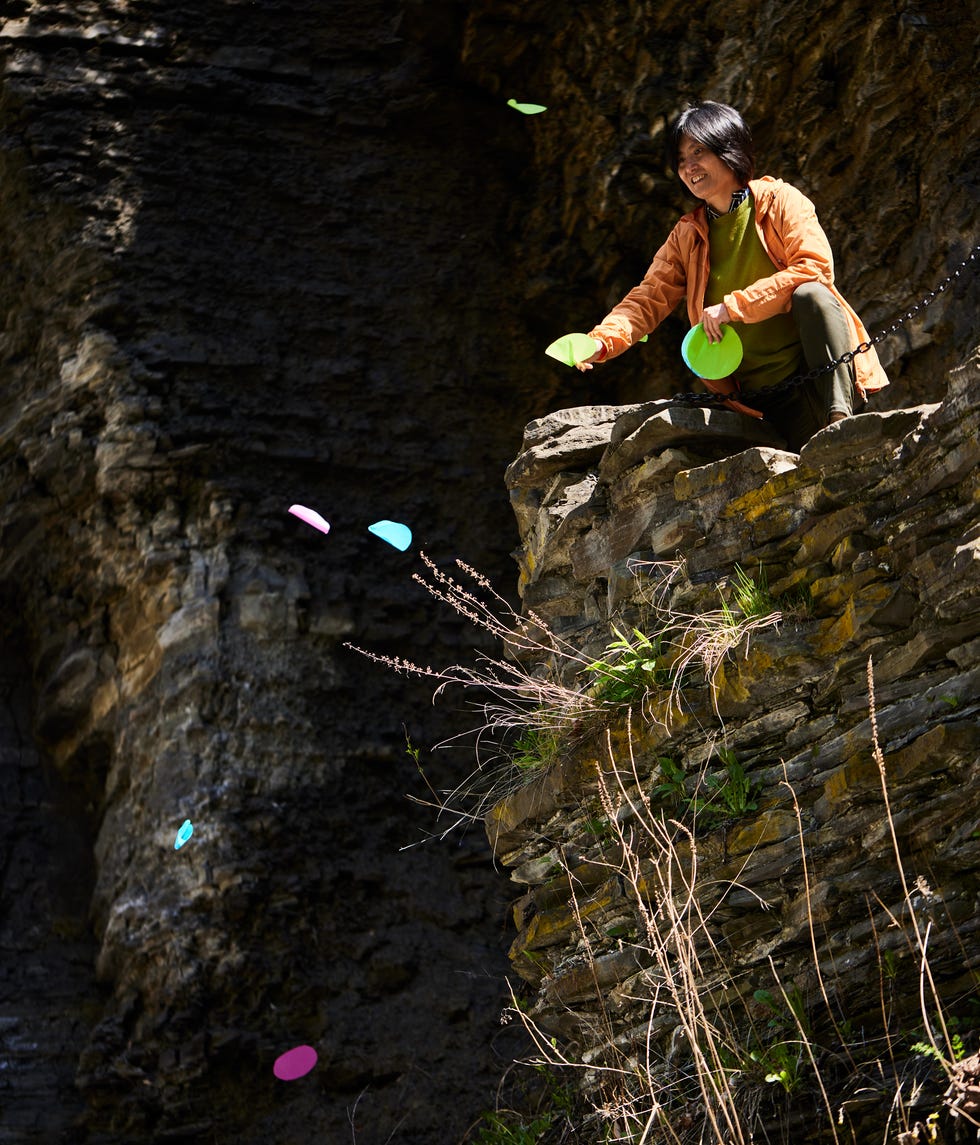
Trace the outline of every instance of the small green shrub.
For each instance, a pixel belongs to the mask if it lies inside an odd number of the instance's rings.
[[[651,688],[669,686],[671,679],[670,670],[665,660],[660,636],[648,636],[634,627],[632,640],[614,626],[611,630],[617,638],[606,646],[603,657],[587,665],[585,671],[594,677],[592,692],[595,699],[605,703],[627,705],[643,699]]]
[[[608,838],[612,836],[613,832],[613,828],[608,818],[599,817],[586,820],[582,825],[584,830],[589,834],[598,839]]]
[[[763,989],[754,990],[753,997],[756,1002],[768,1008],[770,1015],[767,1028],[774,1031],[796,1028],[803,1032],[804,1036],[810,1037],[812,1032],[804,996],[798,986],[794,983],[781,992],[789,1011],[784,1010],[771,991]]]
[[[716,775],[709,776],[706,780],[707,785],[716,791],[730,815],[737,817],[757,809],[758,805],[754,799],[755,789],[747,777],[744,769],[731,750],[723,748],[718,750],[718,755],[726,767],[727,777],[723,778]]]
[[[950,1015],[944,1018],[937,1012],[934,1016],[935,1025],[944,1028],[949,1034],[949,1040],[948,1049],[953,1061],[958,1063],[966,1054],[966,1049],[961,1036],[957,1031],[962,1022],[957,1015]],[[931,1058],[941,1063],[944,1059],[932,1043],[920,1039],[911,1045],[912,1052],[924,1057]]]
[[[910,1048],[915,1053],[921,1056],[934,1059],[941,1062],[943,1059],[941,1054],[929,1043],[919,1041],[912,1044]],[[965,1047],[959,1034],[952,1034],[950,1040],[950,1047],[954,1061],[960,1061],[965,1055]]]
[[[683,768],[670,757],[662,756],[657,759],[663,781],[651,790],[651,798],[664,799],[676,804],[686,795],[685,784],[686,774]]]
[[[774,1043],[761,1049],[750,1053],[749,1060],[765,1071],[764,1077],[767,1084],[779,1084],[787,1094],[792,1093],[800,1083],[802,1068],[802,1045],[798,1043],[783,1041]]]
[[[542,1145],[545,1140],[554,1140],[557,1133],[563,1141],[567,1139],[565,1135],[572,1125],[575,1100],[574,1091],[570,1085],[563,1083],[556,1073],[545,1064],[540,1063],[533,1066],[539,1080],[535,1100],[536,1108],[534,1112],[509,1109],[485,1113],[474,1145]]]
[[[725,765],[725,773],[708,775],[703,783],[711,793],[708,798],[694,797],[690,802],[691,811],[714,820],[738,818],[758,809],[756,797],[759,788],[750,781],[733,751],[721,747],[717,752],[718,757]]]

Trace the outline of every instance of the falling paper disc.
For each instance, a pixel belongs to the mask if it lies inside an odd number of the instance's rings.
[[[528,103],[520,103],[514,99],[507,100],[509,107],[513,108],[526,115],[538,114],[548,109],[545,106]]]
[[[317,1063],[318,1057],[316,1050],[310,1045],[300,1045],[280,1055],[276,1060],[273,1066],[273,1071],[276,1077],[285,1081],[294,1080],[304,1076],[312,1070]]]
[[[412,534],[410,529],[403,524],[387,520],[382,520],[368,526],[369,531],[401,551],[407,550],[412,542]]]
[[[191,837],[193,833],[193,827],[189,819],[185,819],[177,833],[174,845],[174,849],[180,849]]]
[[[701,378],[714,380],[727,377],[735,371],[742,360],[743,354],[742,343],[735,331],[728,325],[724,325],[722,339],[718,342],[709,342],[702,325],[698,324],[691,328],[682,344],[682,357],[690,369]]]
[[[313,510],[297,504],[293,504],[287,511],[314,528],[319,530],[325,534],[329,532],[330,528],[329,524],[320,514]]]
[[[599,343],[587,335],[580,333],[572,333],[558,339],[546,348],[545,353],[566,365],[573,366],[593,356],[599,348]]]

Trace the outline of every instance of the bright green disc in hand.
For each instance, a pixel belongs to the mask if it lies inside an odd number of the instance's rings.
[[[691,328],[682,344],[682,357],[690,369],[699,377],[714,380],[727,377],[733,373],[742,361],[743,349],[740,339],[730,325],[722,326],[723,334],[720,342],[709,342],[702,325],[698,324]]]
[[[599,348],[599,342],[582,333],[571,333],[560,338],[547,347],[545,353],[566,365],[573,366],[593,356]]]

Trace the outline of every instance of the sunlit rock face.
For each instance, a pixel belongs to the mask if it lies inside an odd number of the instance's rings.
[[[610,670],[582,669],[588,662],[625,663],[609,646],[614,635],[647,641],[658,666],[624,705],[605,704],[562,722],[558,748],[530,782],[500,800],[487,817],[488,838],[515,883],[513,965],[528,985],[521,1002],[525,1019],[586,1065],[592,1096],[613,1089],[614,1064],[633,1055],[666,1094],[685,1067],[670,1063],[693,1011],[681,1004],[673,971],[685,975],[723,1041],[767,1054],[752,1018],[774,1018],[758,1001],[786,989],[797,1000],[815,1044],[843,1046],[837,1023],[882,1032],[882,997],[887,993],[892,1035],[905,1054],[923,1020],[918,982],[928,963],[930,1007],[955,1012],[974,991],[978,872],[975,819],[980,782],[980,530],[979,355],[951,373],[941,402],[849,418],[816,434],[797,455],[758,441],[759,426],[741,415],[673,406],[666,402],[562,411],[533,423],[508,474],[523,542],[518,554],[524,611],[562,640],[548,658],[527,656],[597,696]],[[859,1140],[885,1132],[896,1090],[890,1083],[864,1090],[861,1070],[827,1067],[823,1079]],[[782,1140],[830,1141],[834,1127],[817,1117],[786,1135],[776,1106],[751,1113],[745,1097],[739,1111]],[[735,593],[745,576],[768,588],[751,613]],[[644,1095],[624,1083],[618,1101],[642,1103]],[[935,1109],[942,1095],[932,1091],[911,1101]]]
[[[428,798],[403,741],[426,745],[458,730],[462,716],[429,707],[429,692],[347,654],[344,639],[425,661],[456,658],[481,639],[435,609],[410,579],[419,546],[443,563],[459,555],[508,586],[516,532],[501,477],[530,419],[594,400],[641,403],[691,384],[676,365],[679,320],[620,364],[583,378],[540,353],[556,335],[589,326],[639,275],[683,204],[660,163],[661,122],[690,94],[737,101],[757,128],[766,169],[796,181],[815,198],[838,254],[841,285],[872,327],[893,317],[957,262],[971,233],[967,42],[949,31],[966,11],[911,9],[866,21],[838,12],[762,12],[746,4],[567,11],[553,6],[341,3],[13,2],[0,25],[3,207],[0,582],[3,664],[3,973],[4,1131],[15,1140],[346,1140],[354,1116],[359,1142],[446,1143],[491,1105],[506,1045],[494,1032],[504,994],[503,894],[482,841],[400,850],[432,829],[432,814],[403,797]],[[937,401],[943,367],[964,357],[971,316],[956,292],[942,296],[889,350],[895,406]],[[318,1047],[318,1070],[285,1088],[270,1071],[277,1053],[303,1042]],[[381,517],[411,524],[416,546],[402,555],[366,532]],[[294,501],[320,509],[333,526],[324,538],[285,513]],[[530,120],[505,105],[511,94],[541,100],[550,110]],[[436,785],[453,782],[466,762],[430,763]],[[175,852],[174,833],[189,816],[195,836]]]

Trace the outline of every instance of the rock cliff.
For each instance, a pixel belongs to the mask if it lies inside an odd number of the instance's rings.
[[[500,938],[504,896],[484,845],[471,833],[460,847],[399,849],[429,831],[429,816],[403,798],[426,793],[403,742],[434,742],[459,728],[455,714],[430,711],[428,690],[392,681],[339,648],[343,639],[424,658],[458,657],[473,639],[462,625],[437,620],[406,575],[413,562],[366,534],[378,517],[404,518],[440,562],[459,554],[504,584],[515,530],[500,477],[529,419],[596,399],[595,383],[556,368],[540,351],[554,336],[592,321],[635,279],[682,204],[659,160],[661,122],[690,94],[741,102],[771,167],[813,193],[838,252],[842,286],[870,324],[889,321],[951,269],[975,238],[969,5],[902,2],[871,17],[835,4],[584,5],[292,0],[7,0],[0,8],[2,391],[0,395],[0,781],[3,793],[0,1132],[8,1142],[347,1140],[445,1145],[491,1104],[509,1044],[496,1029],[507,962]],[[941,378],[976,342],[959,286],[913,321],[887,354],[895,407],[939,401]],[[688,386],[675,361],[682,326],[671,321],[661,337],[601,376],[603,401],[636,404]],[[283,1087],[270,1074],[275,1054],[303,1040],[317,1046],[321,1065],[305,1082]],[[325,540],[285,515],[290,502],[312,503],[334,524]],[[510,94],[549,103],[548,116],[526,121],[505,106]],[[196,824],[192,842],[175,854],[173,834],[186,816]],[[619,544],[596,536],[593,567]]]
[[[832,1140],[836,1115],[863,1140],[882,1140],[898,1094],[905,1128],[937,1108],[935,1092],[915,1098],[910,1043],[923,1040],[919,981],[928,972],[930,1013],[942,1008],[975,1039],[978,894],[977,808],[980,791],[980,483],[980,356],[952,373],[942,402],[853,418],[820,432],[796,455],[765,444],[759,427],[739,415],[654,403],[562,411],[531,424],[509,477],[523,541],[519,556],[525,613],[588,656],[601,658],[615,628],[655,658],[633,695],[630,721],[612,704],[561,736],[555,760],[489,812],[486,829],[497,856],[521,887],[511,959],[531,988],[524,1018],[574,1062],[591,1066],[585,1087],[618,1130],[639,1126],[659,1102],[674,1131],[710,1103],[692,1082],[694,1044],[722,1043],[745,1136],[762,1125],[780,1140]],[[766,1070],[779,1081],[779,1055],[792,1046],[788,1091],[811,1066],[802,1051],[804,1030],[832,1096],[826,1114],[795,1122],[785,1101],[759,1098]],[[769,588],[752,624],[735,603],[739,567]],[[565,657],[578,689],[606,678]],[[893,1036],[907,1074],[871,1038]],[[546,667],[561,673],[561,650]],[[886,1064],[870,1082],[873,1061]]]
[[[3,790],[2,1126],[6,1141],[168,1141],[348,1139],[427,1141],[458,1135],[492,1102],[499,1070],[493,1055],[507,961],[497,938],[503,905],[487,852],[474,834],[461,847],[420,847],[431,818],[404,797],[425,794],[404,742],[431,743],[452,729],[452,716],[433,717],[428,690],[399,689],[339,648],[344,635],[392,646],[415,634],[435,652],[455,646],[461,633],[432,624],[404,572],[412,561],[366,532],[378,518],[405,520],[433,553],[464,551],[488,569],[504,569],[513,527],[500,477],[516,438],[507,417],[533,417],[532,387],[552,387],[544,360],[515,389],[516,354],[491,359],[485,343],[528,341],[508,267],[497,256],[520,138],[512,119],[475,97],[432,99],[449,78],[454,21],[357,4],[6,4],[3,8],[2,423]],[[319,1050],[317,1072],[288,1086],[272,1077],[276,1054],[307,1041]],[[326,539],[286,514],[293,501],[316,506],[334,526]],[[196,833],[178,853],[173,838],[187,816]]]

